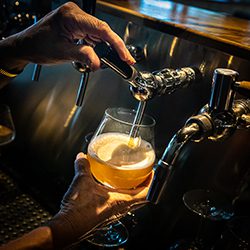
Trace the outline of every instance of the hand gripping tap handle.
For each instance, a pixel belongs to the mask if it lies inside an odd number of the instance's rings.
[[[130,80],[134,79],[137,74],[137,72],[135,68],[129,65],[125,62],[121,60],[117,52],[113,49],[105,42],[100,42],[102,43],[98,43],[95,47],[94,50],[98,56],[102,64],[103,64],[107,66],[116,72],[125,79],[129,81]],[[88,82],[89,74],[89,68],[87,67],[78,67],[74,61],[74,67],[82,68],[81,69],[82,74],[77,96],[76,103],[77,106],[82,106],[83,101]]]
[[[105,65],[109,67],[125,79],[125,80],[130,81],[134,79],[137,75],[137,70],[132,66],[121,60],[117,52],[113,49],[105,42],[100,42],[102,43],[98,43],[95,47],[94,50],[100,59],[101,62]]]

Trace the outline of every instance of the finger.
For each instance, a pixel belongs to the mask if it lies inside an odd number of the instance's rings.
[[[77,154],[76,159],[78,160],[79,159],[83,159],[81,158],[87,159],[87,155],[82,152],[81,152]]]
[[[101,39],[110,43],[110,44],[117,52],[121,59],[125,61],[129,64],[133,64],[136,62],[126,47],[122,39],[113,31],[107,25],[101,32]]]
[[[89,21],[87,27],[86,26],[84,27],[88,29],[88,36],[93,38],[94,37],[97,39],[102,39],[100,40],[106,41],[116,50],[121,59],[125,61],[130,64],[134,64],[136,62],[134,58],[133,58],[128,50],[125,45],[123,41],[110,27],[106,22],[99,20],[92,16],[89,16],[88,19]]]
[[[96,54],[92,47],[87,45],[76,45],[75,47],[74,56],[74,60],[84,63],[88,65],[92,71],[94,71],[100,68],[100,62],[99,58]]]
[[[145,181],[140,184],[137,188],[146,187],[150,187],[151,184],[154,176],[154,170],[151,171],[151,172],[145,180]]]
[[[115,190],[118,192],[122,195],[123,193],[124,195],[125,199],[130,207],[136,205],[133,209],[137,209],[138,208],[142,205],[144,205],[148,202],[146,199],[149,189],[153,179],[153,171],[152,171],[144,182],[139,186],[134,189],[128,190]],[[125,197],[127,197],[126,195],[128,195],[131,197],[128,199]]]
[[[88,35],[86,37],[87,37],[95,42],[95,43],[102,42],[102,40],[98,37],[91,35],[86,34]],[[85,38],[85,39],[86,39],[87,38]]]
[[[151,172],[144,181],[145,182],[143,182],[136,187],[137,188],[127,190],[123,189],[117,189],[119,192],[129,194],[134,196],[138,195],[140,198],[140,196],[143,197],[147,194],[148,191],[153,179],[154,171],[152,170]]]
[[[134,204],[130,205],[130,212],[133,211],[134,211],[143,207],[150,202],[146,200],[142,200],[142,201],[135,202]]]
[[[83,153],[81,152],[77,154],[74,166],[75,170],[75,174],[84,173],[90,174],[90,167],[89,163],[87,159],[87,156]]]

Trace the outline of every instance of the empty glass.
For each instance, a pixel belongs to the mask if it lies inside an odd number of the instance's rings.
[[[205,231],[205,225],[206,221],[203,219],[207,219],[211,221],[226,221],[232,218],[234,214],[232,203],[232,201],[223,195],[217,192],[214,192],[210,190],[202,189],[194,189],[196,190],[191,190],[187,192],[183,195],[183,201],[186,207],[191,211],[196,214],[200,216],[200,223],[198,227],[196,236],[193,240],[189,240],[183,239],[180,240],[170,247],[170,250],[178,249],[181,250],[208,250],[212,249],[211,243],[206,239],[207,235],[203,235],[203,231]],[[207,233],[213,236],[215,241],[216,230]]]
[[[217,243],[213,249],[214,250],[222,250],[220,249],[227,250],[249,250],[250,248],[250,217],[248,216],[238,216],[240,217],[235,217],[230,220],[227,224],[227,228],[226,229],[221,235],[220,239]]]

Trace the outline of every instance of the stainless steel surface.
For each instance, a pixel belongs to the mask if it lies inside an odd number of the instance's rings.
[[[168,180],[171,176],[171,171],[175,166],[175,162],[184,146],[186,145],[189,140],[193,140],[199,143],[203,139],[210,139],[214,141],[225,139],[232,135],[238,126],[242,116],[250,114],[250,100],[237,100],[231,109],[227,111],[232,113],[234,117],[232,125],[230,122],[230,127],[228,127],[229,121],[228,120],[228,116],[224,113],[219,122],[217,121],[218,117],[213,115],[213,110],[208,110],[208,112],[204,109],[199,115],[191,117],[186,123],[184,127],[177,132],[170,141],[167,146],[161,158],[155,167],[155,172],[153,182],[151,186],[148,195],[146,199],[154,203],[158,203],[163,192],[167,185]],[[221,85],[225,84],[222,81],[220,84]],[[217,86],[219,88],[223,86]],[[217,133],[219,129],[220,133]],[[212,95],[214,93],[212,90]]]
[[[22,74],[0,92],[0,99],[11,107],[17,134],[15,141],[2,149],[2,158],[8,163],[8,167],[14,171],[28,185],[38,191],[40,197],[52,210],[57,211],[59,207],[59,203],[73,176],[73,164],[75,156],[82,149],[85,135],[95,130],[106,108],[115,107],[136,108],[138,103],[131,94],[124,79],[109,69],[97,71],[90,75],[88,88],[86,91],[84,107],[75,110],[75,98],[79,83],[80,75],[69,63],[58,66],[43,66],[43,71],[40,78],[40,84],[35,84],[31,80],[33,65],[29,65]],[[136,212],[137,226],[129,228],[130,236],[126,249],[146,249],[151,244],[157,244],[161,249],[165,248],[176,239],[185,237],[191,237],[196,234],[192,229],[197,221],[187,212],[182,202],[182,193],[194,188],[203,188],[214,189],[233,197],[239,188],[240,183],[250,164],[249,152],[250,140],[249,130],[237,129],[232,136],[222,142],[212,142],[205,139],[199,143],[188,142],[175,160],[175,167],[168,185],[168,189],[163,192],[161,201],[155,206],[148,205]],[[115,31],[130,44],[137,44],[130,41],[139,41],[138,44],[147,44],[146,49],[147,58],[136,64],[137,70],[142,71],[153,72],[160,69],[169,68],[195,67],[202,70],[204,78],[196,84],[191,85],[176,92],[171,95],[164,95],[148,101],[145,112],[153,116],[156,120],[155,139],[156,153],[159,160],[172,136],[184,125],[185,121],[209,101],[213,71],[217,68],[230,68],[240,73],[240,80],[250,80],[250,62],[197,44],[146,27],[146,23],[130,23],[133,27],[133,37],[129,37],[126,32],[128,21],[102,12],[96,12],[98,17],[108,22]],[[237,213],[241,214],[249,201],[238,199]],[[236,100],[245,98],[236,93]]]
[[[42,65],[38,64],[34,64],[34,67],[32,76],[32,80],[35,81],[39,81],[40,73],[41,73]],[[34,16],[34,24],[38,23],[37,22],[37,16]]]
[[[143,48],[142,48],[139,46],[132,45],[130,44],[131,45],[126,45],[127,48],[132,56],[136,61],[136,62],[140,62],[140,61],[144,60],[146,55],[145,54]]]
[[[161,158],[155,166],[154,169],[154,176],[153,181],[147,196],[147,200],[154,203],[159,203],[161,197],[166,190],[171,179],[176,164],[175,164],[184,146],[191,140],[199,142],[203,139],[209,139],[215,141],[224,140],[231,136],[240,124],[243,116],[250,114],[250,100],[238,100],[233,104],[235,93],[234,89],[235,87],[235,83],[238,77],[238,72],[232,70],[219,68],[221,69],[215,69],[213,79],[210,101],[210,105],[206,105],[199,114],[190,118],[186,123],[183,128],[178,131],[172,138],[168,144]]]

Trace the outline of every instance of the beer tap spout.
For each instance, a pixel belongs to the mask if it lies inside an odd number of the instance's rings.
[[[133,66],[129,65],[125,62],[121,60],[116,51],[110,47],[107,43],[101,42],[95,46],[94,50],[99,57],[103,65],[112,69],[128,82],[130,86],[130,90],[135,98],[140,101],[146,101],[158,95],[159,96],[166,94],[169,94],[180,88],[187,86],[195,80],[200,79],[201,75],[199,69],[190,67],[186,67],[178,69],[172,69],[166,68],[162,70],[153,72],[139,71]]]
[[[214,71],[210,102],[204,106],[197,115],[190,117],[186,122],[183,128],[178,131],[173,137],[166,148],[161,158],[155,166],[154,178],[147,196],[148,200],[154,203],[158,203],[162,194],[167,186],[171,177],[172,171],[176,163],[176,160],[184,146],[190,141],[199,142],[204,139],[208,139],[214,141],[219,141],[224,140],[233,134],[237,128],[242,128],[249,129],[250,119],[250,100],[248,99],[234,100],[235,94],[239,85],[238,78],[238,72],[228,69],[219,68]],[[243,81],[242,88],[249,90],[250,88],[250,82]]]
[[[188,86],[195,81],[201,79],[202,74],[198,68],[192,67],[186,67],[175,69],[166,68],[155,72],[139,71],[133,66],[128,64],[120,59],[118,54],[110,45],[105,42],[97,43],[94,50],[100,59],[102,68],[109,68],[121,76],[130,86],[130,90],[135,99],[139,101],[146,101],[155,97],[156,96],[160,96],[165,94],[169,94],[180,88]],[[80,72],[86,72],[86,66],[82,65],[78,62],[72,62],[73,66]],[[129,45],[128,49],[133,49],[132,52],[134,51],[133,47]]]
[[[147,200],[153,203],[158,203],[162,195],[162,194],[166,187],[173,169],[175,165],[176,160],[184,147],[190,140],[196,140],[200,139],[201,131],[205,130],[201,125],[197,119],[197,122],[188,123],[175,134],[170,141],[163,154],[161,158],[155,166],[154,169],[154,178],[151,186],[147,196]],[[209,119],[205,123],[206,125],[210,125]]]

